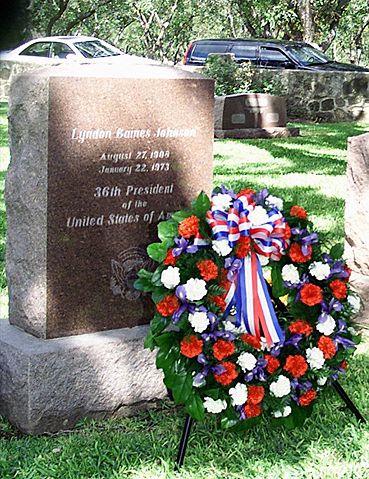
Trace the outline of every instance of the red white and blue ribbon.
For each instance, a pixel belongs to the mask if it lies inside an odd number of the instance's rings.
[[[259,255],[276,260],[280,260],[286,246],[285,234],[286,224],[282,214],[276,207],[267,211],[268,222],[260,225],[254,225],[249,218],[250,212],[254,210],[255,204],[250,202],[246,196],[242,196],[233,202],[233,206],[226,212],[214,208],[207,213],[207,220],[212,230],[214,240],[227,240],[230,246],[234,247],[241,237],[251,237],[251,253],[242,260],[237,272],[233,274],[231,285],[226,297],[226,308],[224,316],[228,316],[234,306],[236,310],[236,327],[243,323],[249,333],[259,338],[264,335],[268,345],[284,342],[284,333],[278,322],[262,271]]]

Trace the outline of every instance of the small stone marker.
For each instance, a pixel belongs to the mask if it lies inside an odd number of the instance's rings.
[[[168,213],[187,206],[201,190],[212,191],[212,115],[213,98],[211,81],[167,67],[137,67],[121,76],[113,69],[83,65],[77,78],[71,69],[63,69],[23,77],[14,85],[11,115],[20,115],[12,124],[12,159],[7,180],[7,203],[9,236],[7,257],[10,292],[10,322],[40,337],[48,338],[146,324],[150,315],[150,301],[132,288],[138,269],[149,266],[145,248],[155,237],[156,223],[167,218]],[[20,101],[24,102],[24,107],[33,110],[33,119],[19,114]],[[37,293],[29,294],[35,285],[35,279],[31,273],[37,263]],[[31,79],[31,95],[27,95],[24,83]],[[37,127],[47,116],[49,125]],[[22,188],[31,178],[32,188]]]
[[[150,266],[145,246],[155,240],[157,222],[166,219],[169,212],[188,207],[191,200],[202,190],[210,193],[212,188],[213,82],[198,75],[168,67],[124,65],[124,69],[106,65],[72,65],[19,75],[12,84],[10,98],[11,161],[6,183],[8,233],[7,242],[7,271],[9,288],[10,322],[0,320],[0,412],[22,431],[33,434],[70,428],[83,416],[102,417],[115,413],[126,414],[149,406],[166,395],[161,374],[155,367],[153,354],[142,346],[151,312],[150,303],[132,287],[139,268]]]
[[[359,321],[369,325],[369,218],[369,133],[349,138],[348,143],[347,189],[345,215],[345,254],[347,258],[348,264],[352,270],[352,283],[359,293],[364,303],[364,313]]]

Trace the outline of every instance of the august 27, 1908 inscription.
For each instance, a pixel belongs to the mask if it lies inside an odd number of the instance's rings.
[[[50,78],[49,93],[48,199],[47,216],[48,229],[47,260],[47,313],[48,317],[47,338],[138,325],[147,323],[150,315],[149,300],[133,290],[132,285],[138,269],[149,266],[145,252],[147,244],[155,240],[156,222],[167,219],[171,211],[189,206],[190,201],[202,190],[210,192],[212,184],[213,91],[212,81],[160,67],[150,67],[146,73],[114,75],[115,77],[68,76]]]

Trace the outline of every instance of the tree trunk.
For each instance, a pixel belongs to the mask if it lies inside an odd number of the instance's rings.
[[[303,41],[311,44],[314,40],[314,34],[315,32],[313,16],[313,10],[312,6],[313,0],[298,0],[298,9],[299,15],[303,28]]]

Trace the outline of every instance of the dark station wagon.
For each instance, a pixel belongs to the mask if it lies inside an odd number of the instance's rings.
[[[357,65],[341,63],[330,60],[325,54],[307,43],[291,41],[259,39],[205,39],[203,40],[196,40],[190,43],[185,54],[183,61],[184,65],[204,65],[209,54],[233,54],[236,62],[249,61],[257,67],[266,68],[299,69],[306,70],[345,71],[369,72],[369,69]]]

